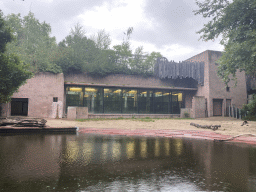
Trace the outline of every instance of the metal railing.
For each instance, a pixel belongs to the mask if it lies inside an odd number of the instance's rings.
[[[243,119],[241,118],[246,117],[247,113],[248,112],[242,112],[242,110],[234,106],[230,106],[228,107],[227,108],[227,116],[236,118],[237,119]]]

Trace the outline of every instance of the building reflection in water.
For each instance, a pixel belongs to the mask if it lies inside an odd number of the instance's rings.
[[[67,141],[66,145],[66,149],[65,158],[69,163],[74,162],[83,159],[84,164],[86,165],[93,161],[92,163],[95,163],[95,161],[100,162],[100,163],[114,160],[125,159],[140,158],[144,159],[146,158],[153,157],[170,156],[171,152],[171,146],[170,139],[166,138],[149,138],[143,137],[141,138],[124,138],[120,140],[115,138],[105,139],[97,140],[99,139],[88,138],[82,142],[77,141],[79,140],[71,141]],[[181,139],[173,139],[173,148],[176,155],[182,154],[183,144]]]
[[[82,154],[84,161],[82,161],[86,164],[88,164],[92,161],[91,160],[93,153],[93,149],[94,143],[90,142],[85,142],[84,144],[83,142],[83,147]]]
[[[103,141],[102,146],[101,159],[103,162],[107,160],[107,156],[108,150],[107,152],[108,148],[108,143],[104,142]]]
[[[159,157],[160,153],[159,139],[160,138],[156,138],[155,141],[155,146],[154,153],[155,157]]]
[[[183,148],[183,143],[181,139],[174,139],[174,145],[176,153],[178,156],[181,155]]]
[[[121,145],[118,141],[114,140],[112,140],[112,159],[115,160],[119,160],[121,155]]]
[[[79,151],[78,143],[75,141],[71,141],[67,143],[67,148],[66,159],[71,163],[77,160]]]
[[[140,154],[141,158],[147,158],[147,139],[145,138],[141,138],[140,143]]]
[[[166,138],[164,140],[165,154],[167,156],[171,155],[170,154],[170,139]]]
[[[157,181],[154,186],[164,181],[167,186],[183,181],[189,185],[197,186],[195,189],[209,191],[256,191],[256,148],[243,147],[230,144],[220,143],[215,143],[211,141],[174,139],[162,138],[104,136],[88,135],[60,135],[56,136],[50,135],[35,135],[28,137],[23,136],[9,137],[0,137],[0,190],[7,191],[13,191],[11,187],[15,186],[17,190],[31,191],[31,187],[35,183],[40,183],[34,191],[46,191],[44,187],[49,186],[54,187],[58,191],[62,191],[68,187],[72,191],[82,190],[94,185],[96,186],[115,181],[119,178],[126,178],[131,183],[136,184],[136,182],[143,181],[146,186],[153,186],[151,180]],[[128,183],[121,183],[125,186]]]
[[[135,157],[135,141],[136,140],[132,139],[131,140],[126,142],[126,150],[127,158],[130,159]]]

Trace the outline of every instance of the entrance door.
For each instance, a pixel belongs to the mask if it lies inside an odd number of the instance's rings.
[[[213,99],[213,116],[222,116],[222,101],[224,100],[220,99]]]
[[[11,115],[14,116],[27,116],[28,114],[28,98],[12,98],[11,103]]]

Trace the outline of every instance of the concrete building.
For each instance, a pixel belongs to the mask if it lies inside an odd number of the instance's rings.
[[[59,118],[68,116],[74,118],[91,118],[102,117],[106,118],[113,117],[130,117],[134,116],[139,117],[170,117],[179,116],[183,117],[185,113],[195,118],[213,116],[224,116],[227,111],[227,107],[232,105],[241,108],[243,104],[247,104],[247,92],[245,72],[237,72],[237,80],[238,84],[234,88],[234,82],[230,82],[227,88],[217,75],[217,69],[218,65],[215,61],[221,56],[221,52],[207,50],[181,63],[170,62],[163,58],[158,60],[155,66],[155,76],[151,77],[145,77],[137,75],[111,74],[105,77],[97,77],[82,73],[76,74],[72,73],[66,74],[38,73],[24,85],[20,87],[19,91],[12,96],[12,102],[7,104],[2,104],[1,115],[6,116],[22,115],[30,117]],[[78,112],[79,107],[87,107],[85,111],[79,117]]]

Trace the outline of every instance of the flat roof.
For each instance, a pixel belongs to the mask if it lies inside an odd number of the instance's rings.
[[[148,89],[171,90],[181,90],[192,91],[196,91],[198,90],[197,88],[193,88],[177,87],[163,87],[149,86],[145,86],[129,85],[120,85],[106,84],[102,84],[86,83],[68,82],[64,82],[64,85],[75,86],[82,86],[99,87],[104,87],[127,88],[135,88]]]

